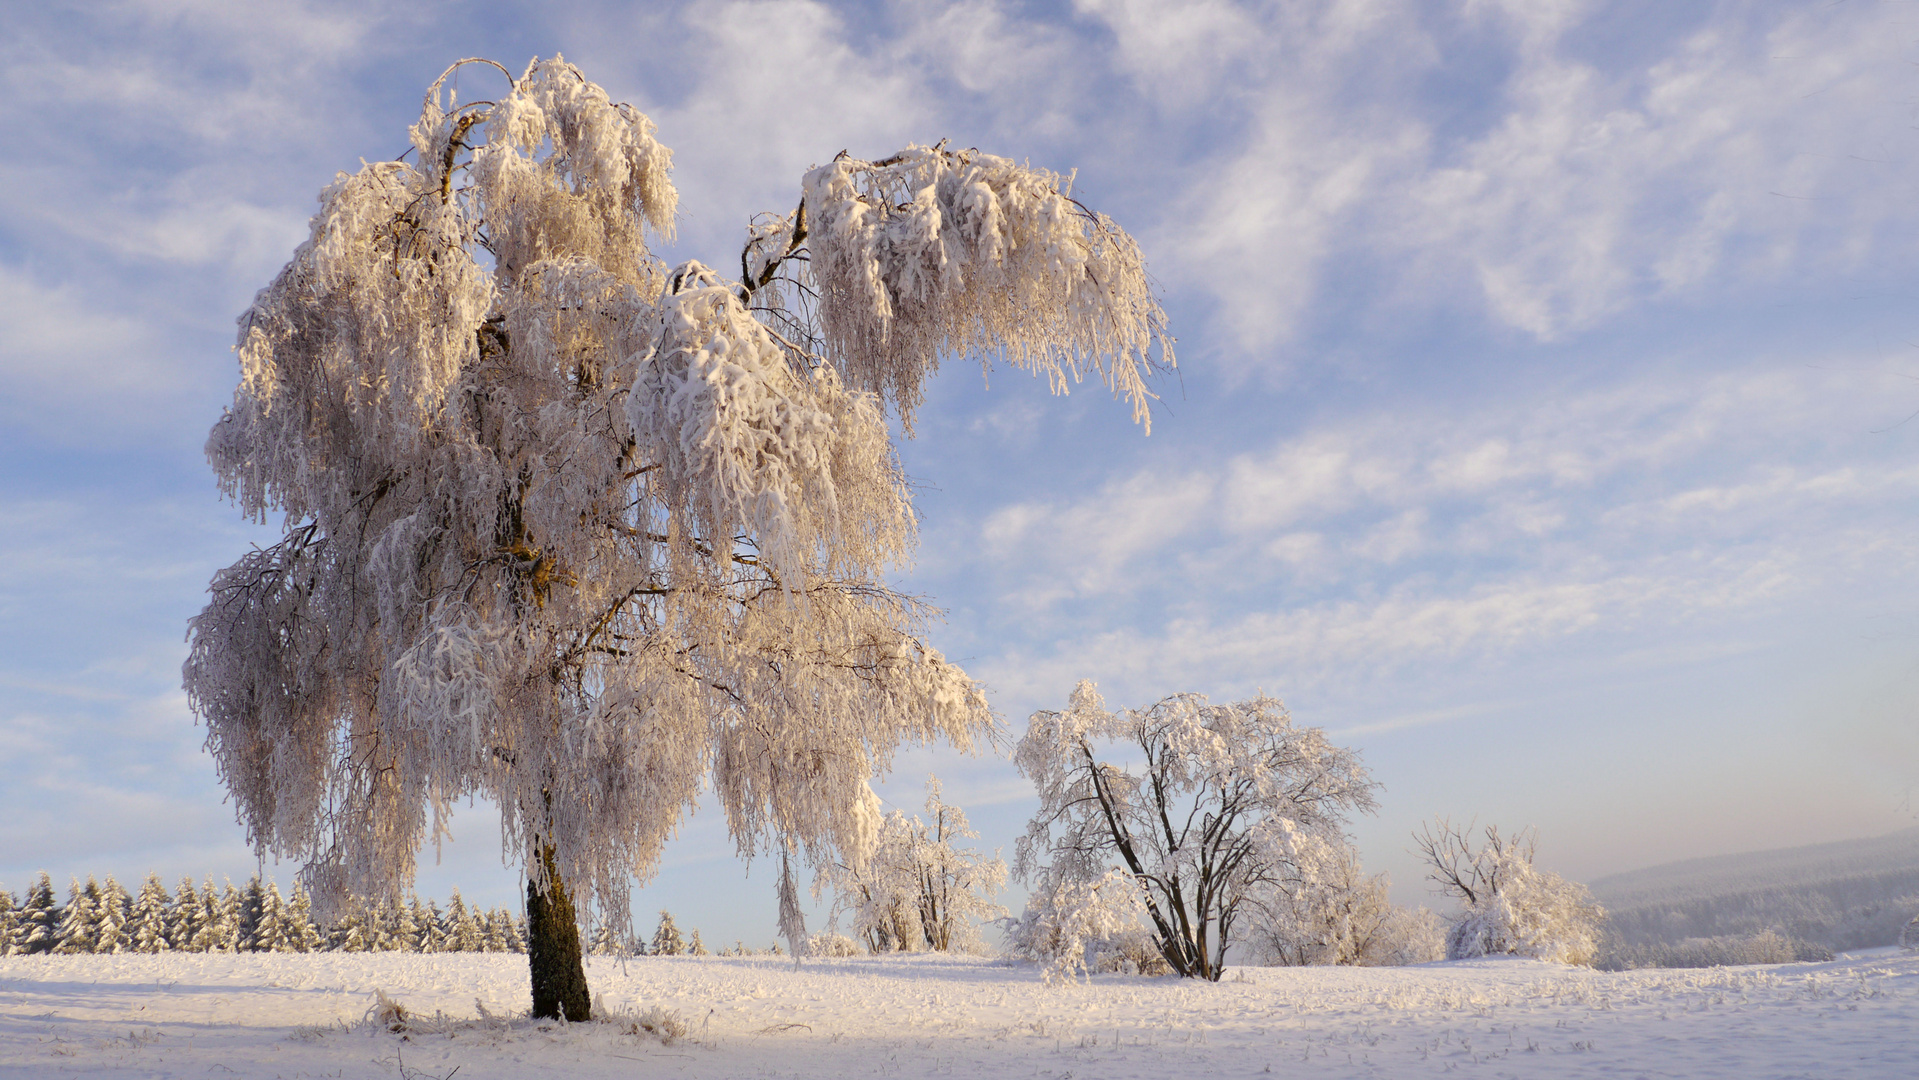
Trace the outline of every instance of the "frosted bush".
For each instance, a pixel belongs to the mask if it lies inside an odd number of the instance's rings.
[[[809,955],[819,957],[842,958],[862,955],[867,951],[860,943],[845,935],[834,931],[824,931],[815,935],[810,939],[808,947]]]

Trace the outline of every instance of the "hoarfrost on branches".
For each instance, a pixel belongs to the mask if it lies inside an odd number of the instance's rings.
[[[1429,877],[1442,892],[1461,901],[1446,936],[1447,959],[1514,954],[1569,964],[1591,966],[1597,954],[1605,912],[1584,885],[1535,867],[1536,833],[1529,828],[1507,837],[1492,825],[1483,831],[1483,843],[1473,843],[1470,826],[1459,830],[1444,819],[1414,835],[1418,848],[1430,867]]]
[[[677,197],[650,121],[556,58],[533,62],[496,102],[454,102],[436,81],[412,130],[413,160],[371,163],[325,188],[309,239],[240,319],[240,387],[206,445],[224,491],[254,520],[282,519],[285,536],[214,576],[208,607],[191,624],[183,683],[253,845],[302,862],[318,902],[405,888],[420,843],[439,836],[455,801],[482,793],[506,813],[508,859],[525,859],[538,887],[553,874],[624,929],[629,876],[651,874],[662,843],[710,780],[740,848],[864,859],[880,819],[868,782],[902,740],[948,739],[964,748],[993,720],[978,686],[920,638],[927,611],[878,577],[913,553],[913,513],[887,431],[887,401],[908,421],[939,355],[1000,355],[1055,382],[1097,370],[1146,419],[1148,366],[1174,361],[1134,243],[1117,226],[1074,202],[1058,176],[979,153],[917,148],[871,164],[844,157],[807,175],[794,215],[764,218],[747,240],[740,283],[692,263],[668,271],[646,245],[671,231]]]
[[[863,863],[881,822],[869,781],[903,741],[945,739],[965,750],[994,721],[980,688],[922,638],[930,609],[885,587],[881,574],[912,555],[916,523],[888,430],[888,403],[906,426],[941,355],[997,356],[1065,385],[1097,372],[1147,421],[1147,372],[1174,359],[1134,241],[1074,199],[1061,176],[972,151],[915,147],[873,163],[843,157],[806,175],[796,211],[756,219],[732,282],[696,262],[666,269],[646,245],[670,233],[677,199],[652,123],[557,57],[531,63],[497,100],[458,102],[436,81],[411,132],[412,160],[369,163],[325,189],[307,241],[239,321],[240,385],[206,447],[222,488],[250,519],[281,522],[284,536],[215,575],[207,608],[190,623],[184,686],[250,840],[260,852],[296,859],[323,915],[349,894],[397,896],[458,799],[481,794],[502,809],[505,853],[565,912],[576,896],[624,935],[630,878],[653,873],[664,841],[710,783],[741,852]]]
[[[815,882],[815,894],[830,888],[835,895],[831,918],[849,917],[849,928],[871,953],[898,951],[982,951],[978,922],[1004,916],[1005,910],[992,900],[1005,884],[1007,869],[1002,859],[957,846],[956,840],[977,838],[961,808],[944,802],[938,777],[929,777],[924,819],[893,810],[883,818],[873,852],[861,866],[838,862],[823,867]]]
[[[1295,727],[1280,701],[1263,696],[1227,705],[1211,705],[1202,694],[1176,694],[1144,709],[1108,712],[1092,682],[1080,682],[1065,711],[1036,711],[1015,753],[1015,763],[1037,788],[1041,807],[1016,845],[1015,873],[1035,884],[1034,896],[1063,914],[1035,919],[1037,941],[1057,934],[1069,949],[1076,948],[1073,905],[1096,899],[1101,908],[1125,909],[1099,885],[1118,873],[1131,881],[1144,925],[1168,968],[1181,975],[1218,980],[1236,926],[1282,890],[1310,885],[1341,866],[1350,845],[1343,831],[1346,814],[1374,810],[1373,783],[1355,752],[1330,745],[1321,729]],[[1138,770],[1113,762],[1115,753],[1134,760]],[[1116,916],[1095,921],[1121,929]]]
[[[1356,852],[1348,851],[1343,858],[1333,862],[1315,882],[1301,882],[1265,893],[1248,941],[1252,955],[1264,963],[1279,965],[1316,965],[1395,966],[1430,962],[1444,958],[1443,926],[1437,916],[1426,908],[1408,909],[1390,903],[1386,874],[1363,875]]]

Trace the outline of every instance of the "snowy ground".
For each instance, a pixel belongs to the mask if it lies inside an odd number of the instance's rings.
[[[536,1025],[526,1019],[526,966],[520,955],[336,954],[22,957],[0,959],[0,1077],[399,1077],[403,1080],[556,1077],[1099,1077],[1105,1080],[1173,1075],[1387,1077],[1457,1074],[1491,1077],[1905,1077],[1919,1072],[1919,959],[1896,953],[1775,967],[1610,974],[1519,960],[1461,962],[1404,969],[1246,969],[1213,986],[1174,979],[1102,977],[1089,986],[1045,988],[1034,967],[939,957],[810,961],[800,970],[773,958],[652,958],[591,962],[589,977],[610,1011],[637,1015],[656,1005],[680,1012],[690,1034],[669,1044],[614,1024]],[[363,1020],[378,988],[438,1029],[396,1034]]]

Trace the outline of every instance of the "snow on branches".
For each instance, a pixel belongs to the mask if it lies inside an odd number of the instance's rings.
[[[1085,896],[1116,913],[1095,922],[1124,930],[1124,909],[1137,905],[1138,917],[1166,964],[1179,975],[1218,979],[1238,921],[1257,912],[1274,892],[1295,889],[1343,869],[1349,844],[1342,830],[1347,813],[1374,810],[1373,783],[1356,754],[1328,743],[1321,729],[1295,727],[1280,701],[1263,696],[1227,705],[1211,705],[1202,694],[1176,694],[1144,709],[1108,712],[1092,683],[1080,682],[1065,711],[1036,711],[1014,755],[1019,769],[1035,783],[1041,806],[1016,845],[1015,872],[1056,907]],[[1071,967],[1084,964],[1073,911],[1050,920],[1062,930],[1060,961]],[[1106,886],[1116,873],[1130,880],[1134,896],[1121,900]]]
[[[1598,952],[1600,930],[1606,914],[1585,886],[1534,866],[1537,836],[1530,827],[1508,837],[1493,826],[1485,827],[1482,843],[1474,844],[1471,826],[1459,830],[1443,819],[1415,834],[1416,845],[1430,867],[1429,878],[1444,893],[1462,902],[1445,937],[1447,959],[1516,954],[1562,963],[1591,966]]]
[[[944,802],[938,777],[929,777],[924,819],[893,810],[882,819],[874,849],[863,864],[831,863],[822,868],[814,884],[815,895],[829,888],[835,893],[831,919],[848,916],[851,933],[873,954],[897,951],[981,951],[978,922],[1006,914],[992,899],[1006,883],[1005,861],[956,844],[958,840],[977,837],[961,808]]]
[[[1056,394],[1093,372],[1131,405],[1134,420],[1150,428],[1148,372],[1176,364],[1171,341],[1135,241],[1114,223],[1071,197],[1071,178],[975,150],[951,151],[944,145],[912,146],[877,162],[842,156],[806,174],[800,206],[787,218],[763,216],[751,232],[741,270],[767,310],[784,315],[796,309],[816,313],[815,339],[855,388],[873,391],[896,406],[909,429],[937,358],[975,356],[988,366],[994,357],[1047,378]]]
[[[665,838],[710,782],[740,849],[864,860],[881,817],[869,783],[903,740],[946,739],[964,749],[995,721],[978,686],[921,638],[928,609],[884,586],[881,574],[912,556],[916,523],[888,430],[887,403],[907,422],[941,353],[998,354],[1055,382],[1098,370],[1145,421],[1150,343],[1173,358],[1133,240],[1071,197],[1059,176],[978,153],[916,148],[874,163],[843,158],[808,174],[794,215],[758,219],[735,282],[694,263],[664,268],[646,242],[670,234],[677,198],[652,122],[557,57],[531,63],[496,99],[460,102],[436,81],[412,130],[412,159],[368,164],[325,190],[307,242],[239,320],[240,385],[206,447],[222,488],[251,519],[281,518],[285,536],[215,575],[207,608],[190,623],[184,686],[250,840],[260,851],[303,861],[317,901],[403,889],[421,843],[440,834],[455,801],[478,794],[502,807],[507,859],[524,859],[538,890],[557,877],[624,931],[630,878],[651,874]]]

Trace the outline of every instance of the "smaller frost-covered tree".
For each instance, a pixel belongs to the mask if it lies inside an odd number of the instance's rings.
[[[1415,834],[1416,847],[1429,866],[1429,877],[1443,893],[1461,901],[1462,907],[1454,916],[1445,941],[1448,960],[1500,955],[1523,955],[1562,963],[1590,966],[1598,952],[1598,940],[1605,913],[1585,886],[1534,866],[1537,836],[1531,827],[1507,837],[1490,824],[1483,832],[1484,844],[1474,844],[1471,825],[1459,830],[1444,818]]]
[[[288,902],[286,915],[288,930],[288,940],[291,951],[304,953],[318,951],[324,947],[324,940],[313,920],[311,899],[304,887],[296,882],[291,898]]]
[[[8,956],[13,954],[19,920],[19,915],[16,900],[9,890],[0,887],[0,956]]]
[[[19,910],[15,899],[11,891],[0,887],[0,956],[14,955],[19,924]]]
[[[233,953],[244,951],[244,896],[228,879],[218,900],[217,920],[220,931],[214,951]]]
[[[62,920],[49,875],[42,871],[33,887],[29,889],[21,911],[19,925],[15,932],[15,953],[20,954],[38,954],[52,952],[59,943],[59,930]]]
[[[283,953],[299,951],[294,945],[288,920],[286,903],[275,882],[265,882],[261,896],[258,920],[253,935],[252,947],[254,951]]]
[[[1266,963],[1277,965],[1320,965],[1395,966],[1440,960],[1444,955],[1443,933],[1437,917],[1424,907],[1414,910],[1393,905],[1389,898],[1389,883],[1386,874],[1363,875],[1356,852],[1349,851],[1316,880],[1273,890],[1261,903],[1249,942],[1253,954]]]
[[[264,885],[260,874],[252,876],[240,891],[236,920],[237,932],[237,951],[266,951],[259,942],[260,925],[265,913],[266,899]]]
[[[196,910],[193,921],[194,930],[188,949],[195,952],[208,952],[219,951],[224,935],[220,900],[209,875],[195,897]]]
[[[94,948],[95,953],[114,954],[132,951],[134,942],[130,930],[132,899],[114,876],[109,875],[100,891],[96,915],[97,925]]]
[[[1108,712],[1092,682],[1080,682],[1064,712],[1036,711],[1015,753],[1015,763],[1036,785],[1041,805],[1016,847],[1015,871],[1057,905],[1087,894],[1075,887],[1101,881],[1117,870],[1131,877],[1153,943],[1171,970],[1183,976],[1218,980],[1236,927],[1266,890],[1315,879],[1348,850],[1343,828],[1348,813],[1374,810],[1373,783],[1355,752],[1330,745],[1320,729],[1295,727],[1280,701],[1265,696],[1226,705],[1210,705],[1203,694],[1176,694],[1144,709]]]
[[[675,956],[682,954],[686,947],[681,934],[670,912],[661,910],[660,919],[651,943],[650,951],[652,955]]]
[[[151,954],[170,951],[172,947],[168,936],[168,918],[172,903],[166,889],[157,874],[149,873],[133,906],[129,928],[132,941],[130,948],[135,952]]]
[[[72,880],[69,899],[59,925],[54,953],[62,955],[93,953],[95,949],[98,930],[100,890],[96,881],[90,877],[86,885],[81,886],[76,878]]]
[[[446,916],[447,931],[445,947],[447,951],[462,952],[478,952],[484,949],[484,932],[456,888],[452,893]]]
[[[832,921],[849,914],[852,932],[874,953],[905,950],[976,951],[982,948],[977,922],[1002,917],[1006,911],[991,899],[1005,884],[1007,869],[1003,859],[956,845],[962,839],[977,838],[961,808],[944,803],[939,778],[929,776],[924,819],[891,811],[882,821],[872,855],[860,866],[837,863],[825,867],[815,882],[815,894],[829,887],[836,893]]]
[[[1093,880],[1058,875],[1041,881],[1019,917],[1003,921],[1013,955],[1047,964],[1044,977],[1049,986],[1065,983],[1096,971],[1114,971],[1136,974],[1163,974],[1171,969],[1146,921],[1143,897],[1136,879],[1125,870],[1114,869]]]

